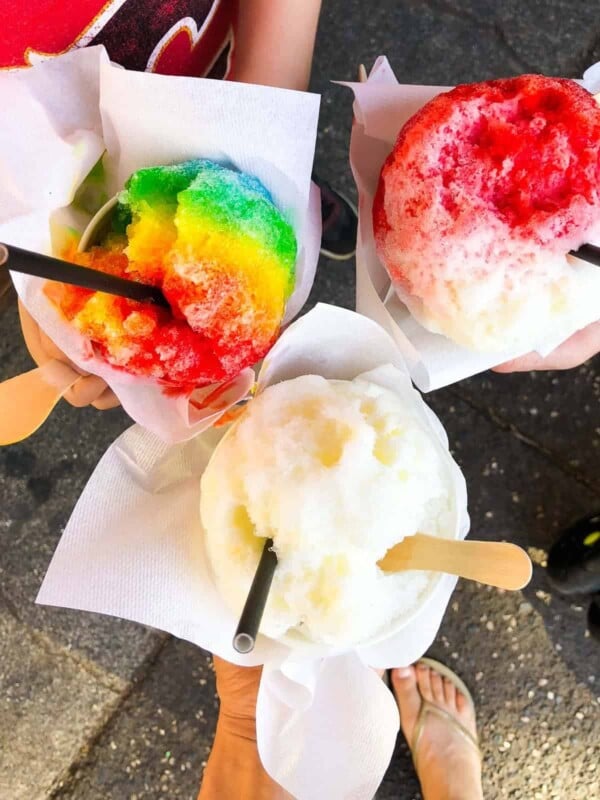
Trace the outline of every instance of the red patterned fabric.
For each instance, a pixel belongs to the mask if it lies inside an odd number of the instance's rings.
[[[89,0],[31,0],[2,0],[2,33],[0,37],[0,69],[29,66],[43,59],[78,47],[101,44],[105,46],[111,59],[129,69],[152,71],[165,74],[222,77],[226,75],[232,43],[232,24],[237,0]]]

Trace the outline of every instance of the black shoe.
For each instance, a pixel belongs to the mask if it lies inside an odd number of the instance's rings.
[[[353,257],[356,250],[357,224],[358,223],[356,207],[349,199],[335,191],[325,182],[313,176],[313,180],[317,183],[321,191],[322,234],[321,247],[320,253],[328,258],[343,261]]]
[[[588,628],[592,637],[600,641],[600,591],[592,597],[592,602],[588,611]]]
[[[549,551],[547,569],[549,580],[556,590],[564,595],[600,592],[600,512],[579,520],[569,528],[565,530]]]

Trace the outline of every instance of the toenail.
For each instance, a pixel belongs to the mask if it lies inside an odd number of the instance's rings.
[[[411,671],[410,667],[401,667],[394,669],[394,673],[397,678],[407,678],[411,676]]]

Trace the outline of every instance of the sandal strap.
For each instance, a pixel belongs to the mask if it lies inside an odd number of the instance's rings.
[[[420,711],[416,722],[411,744],[411,752],[415,769],[418,774],[418,752],[420,740],[426,723],[427,716],[429,713],[436,715],[444,720],[467,741],[474,747],[481,761],[482,756],[477,739],[453,716],[443,709],[427,700],[422,698]]]

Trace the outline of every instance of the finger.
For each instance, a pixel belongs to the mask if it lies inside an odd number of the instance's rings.
[[[47,356],[49,358],[55,359],[67,364],[73,369],[83,375],[87,375],[90,374],[81,369],[73,362],[67,356],[55,343],[55,342],[46,335],[40,327],[39,332],[39,339],[44,352]]]
[[[120,402],[112,390],[108,386],[97,400],[92,403],[93,407],[99,410],[108,410],[116,407],[120,405]]]
[[[18,308],[22,331],[26,346],[31,356],[37,365],[40,366],[50,360],[50,356],[47,355],[42,345],[40,338],[40,329],[19,299],[18,304]]]
[[[573,368],[582,364],[600,351],[600,322],[596,322],[579,331],[547,356],[543,357],[536,353],[530,353],[524,356],[505,363],[494,368],[496,372],[503,373],[538,370],[561,370]]]
[[[83,407],[98,401],[105,391],[107,387],[106,383],[99,377],[90,375],[90,376],[80,378],[64,395],[64,399],[72,405],[76,407]]]
[[[493,368],[494,372],[503,374],[515,372],[524,372],[544,369],[545,359],[535,352],[533,352],[504,363]]]
[[[83,375],[87,374],[71,361],[66,355],[42,330],[20,301],[19,300],[18,308],[24,339],[30,354],[38,366],[41,366],[51,359],[57,360],[68,365],[77,372]]]

